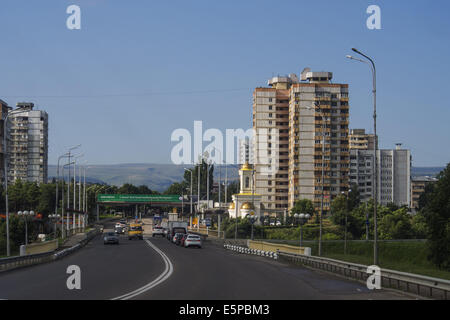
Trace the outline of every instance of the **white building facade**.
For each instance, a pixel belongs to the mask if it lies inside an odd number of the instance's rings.
[[[45,111],[39,110],[33,110],[35,104],[31,103],[18,103],[17,108],[8,120],[8,134],[9,138],[8,149],[8,180],[13,182],[19,179],[26,181],[41,183],[47,183],[48,177],[48,115]]]

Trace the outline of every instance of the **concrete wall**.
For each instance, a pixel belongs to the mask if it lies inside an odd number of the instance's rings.
[[[274,252],[276,253],[278,250],[282,252],[290,253],[294,254],[311,255],[311,248],[307,247],[300,247],[281,244],[269,243],[270,242],[253,241],[249,240],[248,243],[248,248],[253,249],[265,251]]]
[[[40,243],[36,243],[27,245],[22,245],[20,248],[20,254],[21,256],[26,255],[42,253],[49,252],[56,250],[58,247],[58,240],[52,240],[44,242]]]

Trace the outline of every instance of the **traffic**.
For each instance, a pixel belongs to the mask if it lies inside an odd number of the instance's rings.
[[[151,235],[152,238],[165,238],[172,243],[178,246],[186,248],[202,248],[203,244],[202,237],[199,235],[188,231],[188,223],[184,221],[168,221],[155,214],[150,221],[147,226],[150,230],[144,228],[144,222],[138,219],[134,219],[130,221],[127,219],[120,219],[114,226],[114,230],[104,230],[103,237],[103,241],[105,245],[110,244],[119,244],[121,235],[130,240],[144,240],[144,234]],[[144,232],[149,231],[148,234]]]

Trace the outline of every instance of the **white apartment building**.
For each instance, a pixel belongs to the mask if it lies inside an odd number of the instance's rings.
[[[248,163],[250,164],[254,164],[253,149],[253,143],[252,139],[251,139],[247,137],[247,138],[240,140],[239,141],[239,163],[242,164]]]
[[[395,150],[378,150],[377,156],[378,164],[378,181],[377,185],[378,193],[378,200],[380,204],[385,205],[392,202],[400,206],[405,205],[410,206],[411,200],[411,155],[410,150],[401,149],[401,145],[399,143]]]
[[[19,179],[26,181],[41,183],[47,183],[48,175],[48,115],[45,111],[39,110],[33,110],[35,104],[31,103],[18,103],[15,112],[8,120],[8,134],[9,138],[8,149],[8,180],[13,182]],[[16,112],[20,110],[23,112]]]
[[[377,150],[378,174],[377,189],[378,197],[378,201],[382,206],[392,202],[399,206],[406,205],[410,206],[411,198],[411,155],[410,150],[402,149],[398,144],[397,148],[392,150],[386,149]],[[350,185],[357,185],[362,201],[367,201],[374,197],[374,150],[350,149]]]

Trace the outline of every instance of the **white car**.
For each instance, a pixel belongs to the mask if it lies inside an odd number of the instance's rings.
[[[160,226],[154,226],[152,229],[152,237],[160,236],[164,237],[165,235],[164,228],[163,228]]]
[[[200,248],[202,247],[202,244],[200,236],[191,234],[190,233],[184,241],[184,247],[186,248],[194,246]]]

